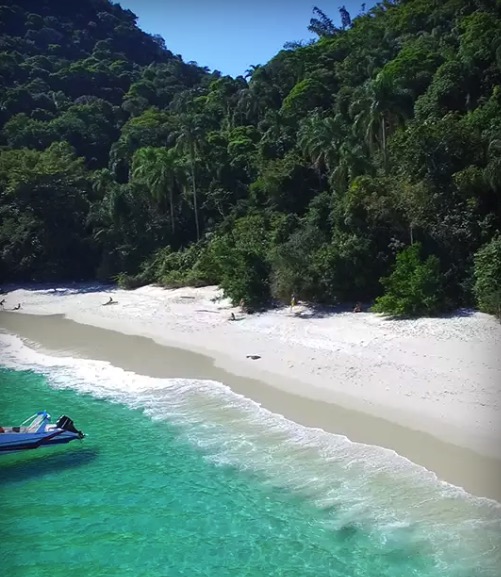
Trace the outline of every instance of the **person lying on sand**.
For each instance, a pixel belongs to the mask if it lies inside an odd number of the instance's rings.
[[[102,304],[102,306],[105,306],[113,304],[117,304],[117,301],[113,300],[114,299],[110,296],[108,301]]]
[[[17,310],[21,309],[21,303],[18,303],[13,309],[13,310]]]

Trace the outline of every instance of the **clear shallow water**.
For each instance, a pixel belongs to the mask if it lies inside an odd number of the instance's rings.
[[[69,414],[88,435],[84,442],[0,457],[0,567],[9,576],[123,575],[288,576],[455,576],[499,576],[501,520],[499,508],[487,501],[475,499],[436,480],[432,475],[390,452],[349,442],[345,438],[299,427],[262,409],[213,382],[149,379],[97,362],[44,356],[25,347],[18,339],[0,334],[3,367],[0,371],[0,424],[16,424],[38,409],[47,408],[56,419],[61,413]]]

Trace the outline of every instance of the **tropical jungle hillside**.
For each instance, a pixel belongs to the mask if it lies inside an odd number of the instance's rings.
[[[236,79],[188,61],[168,50],[168,41],[139,30],[134,13],[106,0],[0,0],[0,282],[116,280],[126,288],[154,282],[167,286],[219,284],[235,303],[242,299],[253,306],[289,300],[291,293],[315,303],[375,302],[375,309],[397,315],[431,314],[472,304],[492,314],[501,311],[501,0],[387,0],[355,16],[340,7],[341,27],[334,25],[329,7],[315,8],[308,28],[318,37],[310,43],[290,42],[264,66],[254,66]]]

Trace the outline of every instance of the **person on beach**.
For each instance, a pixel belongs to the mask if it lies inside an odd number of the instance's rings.
[[[291,313],[296,305],[297,307],[297,297],[295,293],[292,293],[291,298],[291,299],[290,307]]]
[[[110,296],[108,301],[102,304],[102,306],[108,306],[106,305],[116,304],[117,302],[118,301],[114,301],[112,297]]]
[[[4,309],[2,308],[4,308],[5,299],[2,299],[0,302],[0,308]]]
[[[21,303],[19,303],[12,309],[15,311],[20,310],[21,308]]]
[[[362,311],[362,304],[359,302],[357,302],[353,310],[354,313],[358,313]]]

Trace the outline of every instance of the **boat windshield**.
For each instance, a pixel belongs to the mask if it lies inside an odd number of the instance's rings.
[[[46,424],[50,422],[51,416],[45,411],[41,411],[26,419],[20,426],[25,426],[29,432],[36,432],[42,427]]]

